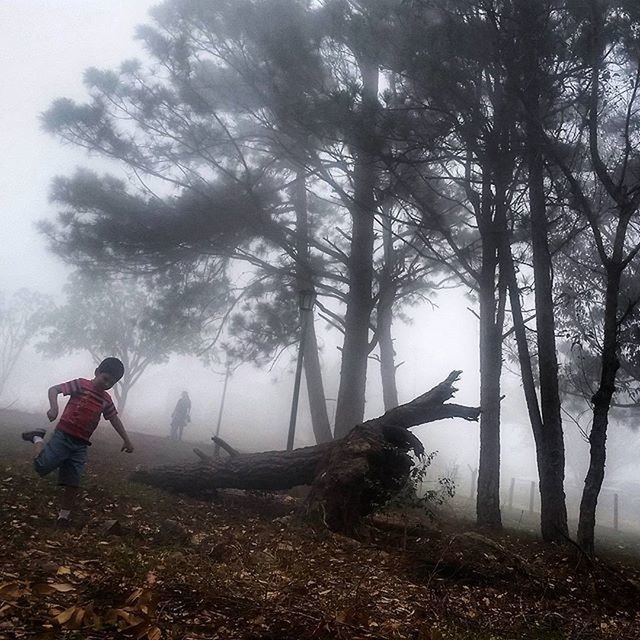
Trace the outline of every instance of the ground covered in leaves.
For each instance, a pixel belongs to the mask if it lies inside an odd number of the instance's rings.
[[[33,427],[33,417],[5,413],[0,416],[0,639],[35,638],[222,640],[355,639],[384,638],[426,640],[555,639],[640,639],[640,572],[632,561],[623,565],[611,558],[590,564],[570,549],[545,547],[536,540],[513,534],[490,537],[456,523],[404,527],[399,515],[376,520],[358,542],[314,527],[295,517],[296,500],[290,496],[228,492],[209,503],[176,497],[127,482],[127,476],[137,466],[193,458],[189,446],[135,433],[136,452],[129,456],[120,453],[117,439],[104,426],[92,449],[79,508],[72,529],[54,528],[56,482],[35,478],[29,463],[30,446],[18,439],[23,427]]]

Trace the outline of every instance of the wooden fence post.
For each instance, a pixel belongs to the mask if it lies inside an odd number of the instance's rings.
[[[509,492],[508,505],[509,509],[513,509],[513,504],[515,488],[515,478],[512,477],[511,479]]]
[[[534,510],[535,490],[535,482],[531,481],[530,485],[529,506],[529,514],[533,514]]]

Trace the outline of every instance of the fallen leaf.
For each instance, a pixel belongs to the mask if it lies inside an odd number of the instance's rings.
[[[56,592],[50,583],[40,583],[33,585],[32,590],[35,593],[39,595],[49,595]]]
[[[71,606],[55,617],[55,620],[58,624],[63,625],[67,623],[72,617],[76,611],[77,607],[75,606]]]
[[[10,599],[14,599],[19,597],[23,594],[24,590],[18,582],[7,582],[9,583],[0,584],[0,599],[6,600]]]
[[[147,636],[148,640],[160,640],[162,634],[161,630],[157,627],[153,627],[147,632]]]

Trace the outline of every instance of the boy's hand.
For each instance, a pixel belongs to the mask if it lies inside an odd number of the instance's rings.
[[[50,422],[52,422],[57,418],[58,412],[58,407],[51,407],[47,412],[47,416]]]
[[[130,441],[125,441],[122,446],[121,451],[122,452],[123,451],[127,453],[131,453],[134,451],[134,447]]]

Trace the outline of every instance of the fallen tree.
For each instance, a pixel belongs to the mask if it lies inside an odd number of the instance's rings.
[[[197,497],[210,495],[214,489],[229,488],[256,490],[282,490],[301,485],[311,485],[311,490],[305,505],[307,513],[319,517],[333,530],[352,532],[360,520],[406,483],[414,460],[410,452],[420,456],[424,454],[423,444],[409,431],[411,427],[447,418],[460,418],[477,421],[481,409],[446,402],[458,391],[454,386],[461,372],[453,371],[443,382],[410,402],[391,409],[381,416],[358,425],[341,440],[293,450],[242,454],[229,447],[230,456],[225,458],[210,458],[198,450],[199,464],[177,466],[173,465],[135,471],[132,480]]]

